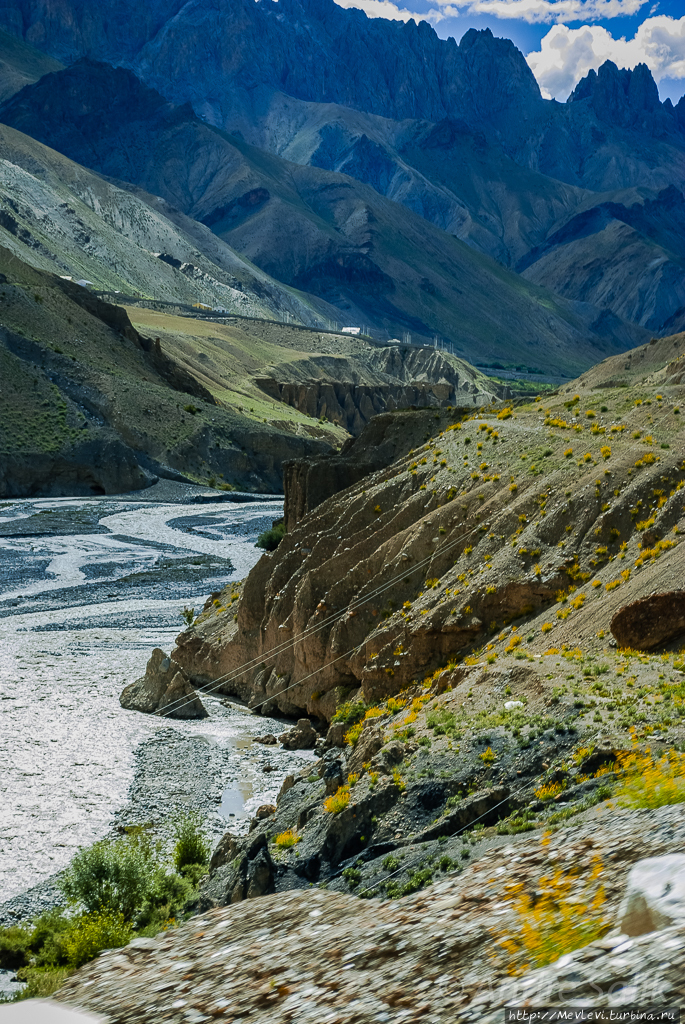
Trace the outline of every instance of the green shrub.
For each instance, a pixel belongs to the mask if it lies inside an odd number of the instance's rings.
[[[336,710],[332,718],[332,722],[336,723],[341,722],[350,725],[357,723],[365,716],[367,709],[367,705],[362,701],[347,701],[340,705]]]
[[[285,524],[281,522],[269,529],[263,532],[259,535],[255,546],[268,551],[272,551],[276,549],[283,538],[285,534]]]
[[[173,858],[176,869],[180,872],[186,867],[198,865],[204,866],[209,862],[210,848],[202,827],[202,820],[200,815],[195,812],[189,812],[181,817],[177,818],[173,825],[173,831],[174,847]]]
[[[166,872],[161,869],[156,872],[135,917],[137,927],[144,928],[154,924],[164,924],[182,914],[185,906],[195,893],[195,889],[192,879],[184,876],[191,867],[204,873],[206,869],[200,865],[184,865],[184,875],[171,872]]]
[[[358,868],[348,867],[343,870],[342,874],[351,889],[356,888],[360,883],[362,879],[362,873]]]
[[[436,735],[442,735],[453,732],[456,727],[456,721],[455,714],[447,709],[439,708],[429,712],[426,721],[427,727],[433,729]]]
[[[65,947],[69,966],[75,969],[95,958],[102,950],[124,946],[130,941],[132,934],[132,926],[121,913],[102,912],[83,915],[75,919],[66,937]]]
[[[30,947],[34,955],[36,965],[46,967],[53,967],[64,966],[67,962],[67,956],[65,946],[67,933],[72,925],[71,919],[65,917],[61,909],[56,908],[40,916],[33,923],[33,929],[30,942]]]
[[[386,889],[387,895],[391,898],[399,898],[418,891],[433,881],[433,871],[429,866],[421,870],[410,869],[408,873],[410,878],[403,884],[392,882],[388,884]]]
[[[14,925],[4,928],[0,928],[0,968],[7,970],[15,970],[28,964],[30,955],[31,930],[19,925]]]
[[[154,875],[159,869],[158,852],[144,836],[129,836],[126,840],[118,841],[104,840],[78,852],[61,880],[61,887],[68,901],[82,907],[87,914],[97,914],[101,913],[120,914],[127,920],[132,920],[153,886]]]

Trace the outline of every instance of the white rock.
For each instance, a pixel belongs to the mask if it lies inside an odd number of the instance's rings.
[[[3,1024],[98,1024],[103,1022],[103,1018],[50,1000],[31,999],[0,1008],[0,1019]]]
[[[685,854],[671,854],[638,861],[632,868],[628,878],[626,891],[619,910],[618,924],[622,933],[632,937],[681,923],[685,923]]]
[[[519,707],[523,707],[524,705],[522,701],[515,700],[512,700],[505,702],[504,707],[507,710],[512,710]]]

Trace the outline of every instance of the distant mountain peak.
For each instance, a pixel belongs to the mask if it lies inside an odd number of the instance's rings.
[[[511,40],[494,36],[490,29],[478,30],[472,28],[467,31],[460,41],[459,50],[465,62],[475,110],[485,117],[490,117],[502,111],[515,108],[519,114],[538,105],[542,100],[539,86],[522,53]]]
[[[606,60],[597,71],[593,69],[580,81],[568,100],[569,104],[587,100],[599,119],[618,125],[627,126],[643,121],[646,116],[662,108],[656,84],[649,68],[642,62],[633,69],[619,69],[614,62]]]

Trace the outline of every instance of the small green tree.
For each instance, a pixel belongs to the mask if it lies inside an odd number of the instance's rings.
[[[82,906],[88,914],[104,913],[121,914],[127,920],[133,920],[137,909],[142,905],[159,869],[158,851],[145,837],[132,836],[123,841],[104,840],[78,852],[61,879],[61,888],[70,903]]]
[[[198,865],[203,867],[209,862],[210,848],[202,827],[202,817],[196,812],[190,811],[178,817],[173,824],[173,836],[174,842],[173,859],[177,872],[182,873],[190,866]]]

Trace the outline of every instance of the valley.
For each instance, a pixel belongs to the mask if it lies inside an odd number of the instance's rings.
[[[378,18],[331,0],[103,1],[11,0],[0,9],[0,742],[6,769],[0,782],[0,997],[94,1016],[103,1023],[470,1024],[521,1006],[604,1008],[684,1005],[685,804],[685,101],[660,100],[658,72],[605,60],[577,74],[566,100],[546,99],[521,49],[484,25],[444,39],[425,21]]]

